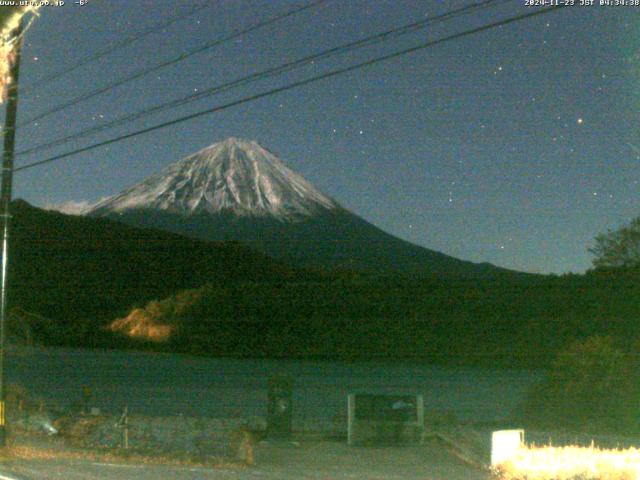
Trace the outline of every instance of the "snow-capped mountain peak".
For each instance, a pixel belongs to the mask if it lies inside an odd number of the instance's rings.
[[[280,159],[256,142],[232,137],[208,147],[175,163],[148,179],[98,203],[85,212],[90,215],[104,215],[140,209],[160,210],[187,216],[207,212],[213,214],[228,212],[241,216],[269,216],[284,220],[294,220],[339,207],[334,201],[320,192],[301,176],[285,166]]]

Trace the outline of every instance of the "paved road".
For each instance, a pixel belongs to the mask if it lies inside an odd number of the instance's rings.
[[[408,479],[451,480],[487,480],[488,474],[460,467],[447,467],[434,469],[430,472],[424,472],[419,476],[412,476],[406,472],[391,474],[375,470],[367,472],[310,471],[298,468],[282,469],[271,469],[253,468],[240,470],[136,465],[121,465],[101,463],[53,461],[32,461],[0,468],[0,480],[162,480],[255,480],[259,479],[270,480],[352,480],[356,479],[371,480],[404,480]]]
[[[225,469],[209,469],[186,467],[153,466],[145,465],[127,465],[93,462],[56,460],[52,461],[21,461],[0,467],[0,480],[123,480],[127,479],[152,480],[166,479],[171,480],[194,480],[217,479],[224,480],[239,479],[239,472]]]
[[[371,480],[404,480],[408,479],[423,480],[486,480],[490,477],[486,472],[468,466],[453,458],[440,448],[427,447],[403,448],[345,448],[341,443],[319,442],[302,445],[296,448],[274,445],[261,446],[256,452],[257,466],[249,468],[209,468],[175,467],[156,465],[128,465],[72,460],[17,460],[0,466],[0,480],[211,480],[352,480],[356,479]]]

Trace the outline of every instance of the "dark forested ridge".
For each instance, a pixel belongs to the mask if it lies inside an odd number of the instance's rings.
[[[360,358],[420,358],[445,363],[483,363],[532,366],[546,364],[558,350],[575,340],[595,335],[609,335],[632,347],[636,343],[640,315],[640,272],[632,269],[598,270],[585,275],[551,276],[504,275],[494,278],[406,277],[345,272],[323,272],[290,268],[239,244],[202,242],[155,230],[140,230],[103,219],[75,217],[36,209],[20,201],[14,205],[10,305],[28,312],[34,336],[46,344],[84,346],[150,348],[218,356]],[[150,343],[134,341],[104,329],[116,318],[126,317],[135,307],[152,322],[172,326],[172,335],[166,343]]]
[[[412,280],[404,278],[340,278],[315,282],[284,282],[280,283],[246,282],[224,286],[210,285],[153,303],[147,310],[148,317],[157,323],[175,326],[176,333],[169,343],[171,349],[200,354],[254,356],[332,356],[362,358],[395,357],[423,358],[440,363],[477,363],[534,366],[546,364],[560,350],[575,340],[595,335],[611,335],[630,345],[638,338],[637,318],[640,308],[634,300],[640,292],[637,282],[612,281],[607,275],[591,274],[584,276],[552,277],[526,282]]]
[[[11,308],[17,307],[56,321],[48,326],[41,325],[43,339],[47,342],[60,343],[84,343],[116,316],[124,314],[134,305],[143,305],[151,299],[164,297],[183,289],[195,288],[204,284],[252,279],[258,281],[275,277],[286,279],[299,273],[239,244],[203,242],[151,229],[137,229],[104,219],[90,219],[37,209],[20,200],[12,203],[13,211],[11,235],[9,291]]]

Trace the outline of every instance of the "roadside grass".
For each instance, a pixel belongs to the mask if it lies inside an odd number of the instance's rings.
[[[504,462],[494,469],[494,478],[501,480],[640,480],[640,449],[633,448],[623,449],[602,449],[594,446],[586,447],[569,446],[563,447],[538,447],[534,445],[520,448],[514,457]]]
[[[17,460],[77,460],[95,462],[130,464],[145,464],[177,466],[220,468],[234,468],[240,469],[245,466],[222,457],[200,455],[180,452],[158,453],[147,451],[120,448],[112,449],[64,448],[58,445],[54,446],[48,445],[39,445],[32,442],[22,442],[18,439],[12,439],[4,449],[0,449],[0,464]]]

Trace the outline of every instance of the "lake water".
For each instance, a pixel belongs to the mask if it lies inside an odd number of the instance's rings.
[[[426,412],[449,413],[464,421],[494,422],[504,420],[540,375],[534,372],[479,368],[449,368],[433,366],[418,362],[393,364],[377,362],[339,362],[295,360],[217,359],[168,354],[60,349],[19,349],[8,352],[6,365],[8,381],[20,383],[53,406],[68,406],[81,401],[83,384],[90,388],[95,398],[92,404],[108,412],[120,411],[126,404],[132,412],[151,415],[175,415],[229,417],[266,416],[268,376],[278,373],[292,376],[295,383],[293,399],[294,419],[317,418],[329,419],[346,412],[347,393],[378,393],[423,394]]]

